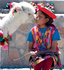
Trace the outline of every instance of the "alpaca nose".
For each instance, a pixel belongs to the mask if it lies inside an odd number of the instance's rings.
[[[33,14],[33,18],[32,22],[35,23],[36,19],[36,14]]]
[[[34,14],[34,18],[36,21],[36,14]]]

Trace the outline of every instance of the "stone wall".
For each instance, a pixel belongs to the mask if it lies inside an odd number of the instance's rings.
[[[28,52],[28,42],[26,40],[29,30],[36,24],[33,23],[27,23],[29,24],[24,24],[19,27],[12,35],[13,35],[13,41],[10,42],[9,51],[7,50],[2,50],[2,47],[1,50],[1,56],[0,67],[3,68],[12,68],[10,67],[14,68],[25,67],[29,67],[29,60],[28,62],[29,58],[29,55],[26,56],[22,59],[18,61],[11,61],[14,59],[20,58],[21,57],[26,53]],[[58,28],[61,36],[61,40],[59,41],[58,42],[59,48],[61,52],[61,55],[60,56],[62,65],[64,65],[64,53],[63,55],[64,51],[64,17],[63,16],[59,16],[59,18],[55,20],[54,21],[55,26]]]

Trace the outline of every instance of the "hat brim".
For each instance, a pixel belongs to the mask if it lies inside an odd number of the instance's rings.
[[[45,8],[43,6],[42,8],[40,4],[37,4],[39,10],[43,11],[45,13],[49,16],[54,19],[57,19],[56,15],[51,12]]]

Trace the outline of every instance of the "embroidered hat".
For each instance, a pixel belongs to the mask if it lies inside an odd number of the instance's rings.
[[[37,4],[39,10],[43,11],[45,13],[49,16],[54,19],[57,19],[56,15],[51,12],[50,9],[49,9],[45,7],[40,4]]]

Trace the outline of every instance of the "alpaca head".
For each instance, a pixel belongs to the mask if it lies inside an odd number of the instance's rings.
[[[11,34],[15,32],[18,28],[20,25],[27,23],[34,23],[35,21],[35,16],[34,12],[35,14],[35,9],[34,8],[30,3],[24,2],[17,3],[13,2],[12,4],[11,2],[11,5],[13,8],[12,7],[8,15],[2,19],[1,23],[3,24],[1,26],[0,24],[0,29],[2,29],[5,37],[7,37],[7,33],[8,31],[10,35]]]
[[[34,23],[35,21],[35,16],[34,12],[35,14],[35,9],[34,8],[30,3],[24,2],[16,3],[14,2],[12,3],[13,9],[15,9],[17,13],[17,17],[20,23]]]

